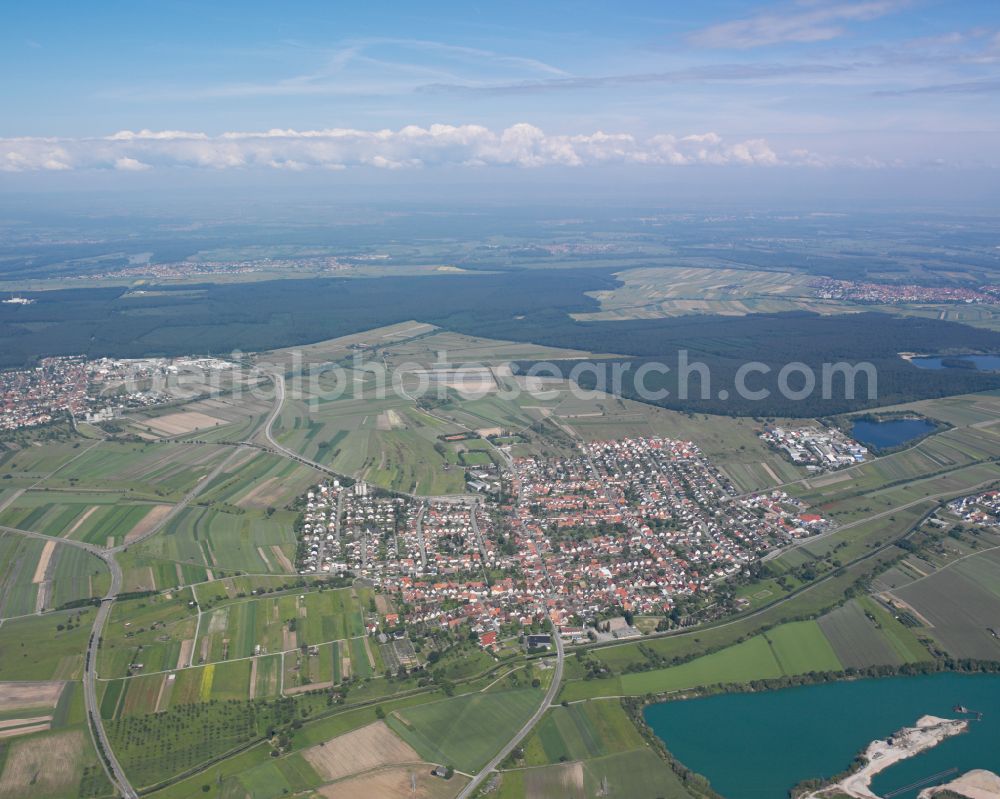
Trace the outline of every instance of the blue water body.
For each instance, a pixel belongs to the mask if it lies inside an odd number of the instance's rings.
[[[877,776],[871,786],[879,796],[948,769],[984,768],[1000,773],[1000,675],[963,675],[946,673],[923,676],[848,681],[750,694],[730,694],[652,705],[645,710],[646,721],[680,762],[709,779],[714,789],[727,799],[782,799],[793,785],[804,779],[828,777],[847,769],[855,756],[873,740],[884,738],[903,727],[912,726],[923,714],[955,719],[954,705],[960,704],[984,714],[982,721],[971,721],[969,731],[951,738],[917,756],[895,764]],[[915,789],[899,795],[900,799],[912,799],[919,791]]]
[[[978,371],[1000,371],[1000,355],[960,355],[951,357],[966,361],[972,362]],[[915,357],[909,360],[918,368],[934,370],[940,370],[949,368],[942,363],[943,357]]]
[[[852,427],[852,437],[864,445],[878,449],[887,449],[901,445],[932,432],[936,429],[936,424],[925,419],[891,419],[882,421],[857,420]]]

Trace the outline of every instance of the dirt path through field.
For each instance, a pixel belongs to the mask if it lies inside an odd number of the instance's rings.
[[[55,549],[55,542],[49,541],[44,544],[32,582],[38,585],[35,607],[35,612],[40,613],[47,608],[52,591],[51,573],[54,563],[53,558],[58,556]]]
[[[295,570],[293,565],[279,545],[272,545],[271,549],[273,553],[282,567],[288,573],[294,573]]]
[[[782,482],[781,478],[775,473],[772,467],[768,463],[764,462],[760,462],[761,466],[774,481],[777,484]]]
[[[0,725],[0,739],[4,739],[43,731],[50,729],[51,725],[50,721],[45,722],[23,727],[10,728]]]
[[[256,698],[256,691],[258,664],[258,658],[254,657],[251,662],[251,669],[249,685],[249,699],[252,700]]]
[[[69,538],[83,525],[92,514],[98,510],[100,506],[95,505],[88,508],[73,524],[62,536],[64,538]]]
[[[141,519],[137,523],[126,535],[124,540],[125,544],[129,544],[136,540],[141,538],[147,534],[159,524],[170,512],[173,506],[168,504],[159,504],[153,506],[151,510]]]
[[[184,668],[190,665],[191,656],[194,648],[194,639],[185,639],[181,641],[176,667],[177,669]]]
[[[36,567],[32,581],[35,585],[42,582],[46,579],[46,573],[56,545],[54,541],[47,541],[44,545]]]

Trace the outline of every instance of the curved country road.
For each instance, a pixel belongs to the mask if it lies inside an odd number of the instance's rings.
[[[478,772],[457,797],[457,799],[467,799],[472,796],[482,783],[515,748],[541,719],[554,700],[560,689],[564,662],[564,649],[562,640],[558,630],[553,630],[553,636],[557,651],[557,658],[551,682],[543,700],[534,713],[499,752]]]

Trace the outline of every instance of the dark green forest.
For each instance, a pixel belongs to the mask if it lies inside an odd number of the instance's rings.
[[[1000,388],[1000,376],[961,369],[934,372],[918,369],[896,355],[902,351],[949,353],[1000,352],[1000,334],[956,323],[872,313],[820,316],[809,313],[762,314],[740,317],[698,316],[606,322],[577,322],[569,314],[597,310],[597,301],[584,293],[612,287],[618,283],[608,269],[538,269],[464,275],[354,279],[281,280],[255,283],[146,287],[147,293],[117,288],[59,290],[29,294],[37,302],[27,306],[0,305],[0,367],[28,366],[41,357],[63,354],[128,357],[256,351],[304,344],[413,319],[468,334],[628,356],[634,368],[653,359],[674,367],[679,349],[711,367],[712,397],[702,400],[699,383],[693,382],[687,400],[672,394],[658,403],[668,407],[726,414],[815,416],[921,398]],[[777,370],[792,360],[807,364],[818,373],[823,362],[871,362],[878,368],[878,400],[868,403],[866,387],[859,383],[860,400],[815,397],[794,403],[775,395]],[[736,371],[745,361],[760,361],[772,367],[772,374],[753,378],[752,387],[771,389],[772,397],[765,401],[719,400],[718,389],[731,389]],[[675,373],[647,381],[647,387],[672,389]],[[626,379],[623,394],[635,395],[635,387]]]

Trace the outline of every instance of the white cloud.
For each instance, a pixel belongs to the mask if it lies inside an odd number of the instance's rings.
[[[258,132],[231,131],[213,137],[201,132],[126,130],[101,138],[0,138],[0,171],[87,169],[114,169],[128,171],[178,167],[216,170],[256,168],[294,170],[364,167],[395,169],[443,166],[540,168],[550,166],[581,167],[608,164],[639,164],[655,166],[679,166],[695,164],[762,166],[816,164],[823,162],[814,155],[794,151],[782,157],[763,138],[729,142],[713,131],[680,137],[662,133],[642,140],[628,133],[597,132],[573,135],[551,135],[528,123],[519,123],[497,132],[478,125],[407,126],[397,130],[363,130],[340,128],[300,131],[282,128]]]
[[[810,43],[834,39],[845,34],[845,23],[870,21],[898,10],[907,4],[906,0],[861,0],[857,2],[827,2],[811,0],[802,0],[795,6],[764,11],[752,16],[713,25],[695,32],[688,38],[691,43],[701,47],[716,48],[746,49],[783,43]]]
[[[117,159],[114,165],[115,169],[123,171],[142,171],[150,169],[150,165],[144,163],[133,158],[125,156]]]

